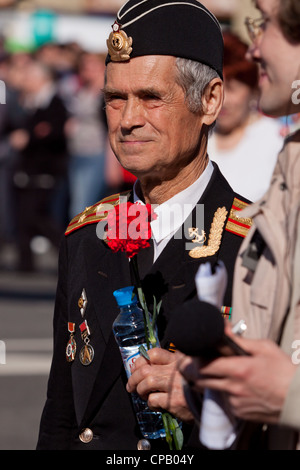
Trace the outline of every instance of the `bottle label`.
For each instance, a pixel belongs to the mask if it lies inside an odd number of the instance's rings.
[[[135,346],[124,348],[121,347],[120,350],[122,358],[126,373],[128,378],[131,376],[133,367],[135,363],[136,360],[140,355],[139,349],[141,345],[136,345],[138,346]],[[147,348],[146,344],[142,345],[146,348]]]

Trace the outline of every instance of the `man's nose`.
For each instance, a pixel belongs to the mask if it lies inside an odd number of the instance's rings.
[[[122,114],[121,125],[122,129],[128,130],[137,127],[141,127],[145,124],[145,120],[143,107],[141,101],[136,98],[128,98],[124,106]]]

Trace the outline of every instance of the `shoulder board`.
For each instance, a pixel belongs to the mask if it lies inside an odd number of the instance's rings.
[[[77,230],[82,227],[87,225],[97,223],[106,219],[108,213],[111,209],[119,204],[121,198],[126,198],[128,201],[131,191],[125,191],[127,192],[120,193],[106,197],[92,206],[88,207],[81,213],[77,215],[73,218],[69,224],[65,233],[66,236]]]
[[[245,238],[252,224],[252,218],[247,218],[239,217],[238,212],[246,208],[249,204],[237,198],[234,198],[233,202],[227,222],[225,229],[230,232]]]

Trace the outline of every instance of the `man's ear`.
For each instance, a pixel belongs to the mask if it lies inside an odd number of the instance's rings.
[[[203,99],[202,97],[203,103],[203,122],[208,125],[211,125],[217,118],[220,112],[223,105],[224,97],[224,87],[223,82],[220,78],[216,78],[212,80],[207,86],[204,92]]]

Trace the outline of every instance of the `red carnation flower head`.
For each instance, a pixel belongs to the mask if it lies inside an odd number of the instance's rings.
[[[137,254],[142,249],[150,246],[149,240],[151,237],[151,229],[150,222],[157,217],[149,203],[145,205],[138,203],[126,202],[115,206],[114,210],[110,211],[107,217],[107,237],[106,239],[109,246],[114,252],[121,251],[126,252],[127,257],[131,258]]]

